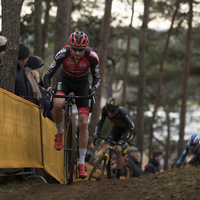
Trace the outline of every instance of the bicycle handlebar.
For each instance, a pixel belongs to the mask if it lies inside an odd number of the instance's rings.
[[[97,139],[101,139],[106,141],[110,143],[114,146],[114,145],[118,145],[122,146],[122,143],[119,143],[109,139],[102,137],[99,135],[98,138],[94,138],[94,144],[95,144]]]
[[[94,98],[89,95],[87,96],[82,96],[68,95],[58,95],[54,94],[53,97],[58,98],[63,98],[76,99],[92,99]]]
[[[116,145],[122,146],[123,144],[124,143],[119,143],[114,141],[107,138],[101,137],[99,134],[98,138],[94,138],[93,143],[95,144],[97,139],[101,139],[106,141],[112,144],[113,146]],[[131,142],[128,144],[135,146],[136,144],[132,142]]]
[[[58,95],[53,92],[55,92],[52,88],[50,91],[49,89],[50,99],[50,103],[53,99],[54,98],[61,98],[76,99],[92,99],[94,103],[96,103],[95,98],[94,96],[89,96],[91,95],[86,96],[82,96],[70,95]]]

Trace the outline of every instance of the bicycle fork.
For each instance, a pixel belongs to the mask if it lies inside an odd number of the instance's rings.
[[[106,159],[106,163],[107,173],[108,179],[110,177],[111,179],[112,175],[112,171],[111,156],[111,149],[109,149],[105,154],[105,155],[107,158]]]

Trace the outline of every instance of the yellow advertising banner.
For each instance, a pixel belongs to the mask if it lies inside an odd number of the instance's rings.
[[[0,164],[0,168],[44,168],[46,172],[50,174],[55,178],[61,183],[64,183],[63,170],[64,154],[63,150],[57,152],[54,148],[54,141],[56,132],[56,128],[54,123],[50,119],[46,118],[40,116],[40,111],[39,106],[32,103],[7,91],[0,88],[0,154],[1,159]],[[42,119],[40,123],[40,121],[40,117]]]

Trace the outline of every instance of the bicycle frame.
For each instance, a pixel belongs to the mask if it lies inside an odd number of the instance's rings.
[[[110,146],[106,152],[105,155],[107,157],[106,164],[108,164],[108,162],[111,156],[111,150],[113,150],[113,146]]]
[[[110,142],[111,144],[108,148],[105,154],[104,153],[105,160],[104,160],[106,167],[102,167],[104,168],[102,169],[100,175],[97,177],[93,176],[93,178],[95,178],[97,180],[101,180],[101,178],[102,178],[106,168],[107,170],[107,175],[109,180],[112,177],[113,179],[114,175],[113,177],[112,175],[111,164],[111,154],[113,150],[116,153],[113,146],[116,145],[121,145],[121,144],[114,141],[112,141],[110,140],[99,136],[98,140],[99,139],[104,139],[106,141]],[[98,165],[97,164],[96,169],[93,169],[93,172],[97,171],[95,170],[100,166]],[[91,179],[91,176],[90,177]]]
[[[101,139],[106,141],[110,143],[110,145],[107,150],[105,154],[100,156],[99,158],[94,165],[93,169],[92,170],[89,177],[89,180],[94,179],[100,181],[103,177],[105,170],[107,170],[107,175],[108,179],[113,178],[117,175],[115,174],[113,174],[111,166],[111,157],[112,151],[116,153],[114,146],[117,145],[122,146],[123,143],[119,143],[106,138],[104,138],[100,136],[97,137],[99,138],[95,138],[94,142],[94,144],[97,139]],[[128,167],[126,163],[124,159],[124,167]],[[130,143],[127,148],[128,150]],[[102,166],[101,167],[101,168],[98,167]]]

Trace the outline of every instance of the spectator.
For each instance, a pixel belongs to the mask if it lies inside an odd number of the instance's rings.
[[[97,161],[100,156],[104,154],[103,151],[103,147],[105,140],[102,140],[100,144],[100,149],[97,149],[94,154],[95,161]]]
[[[7,41],[7,38],[3,36],[0,36],[0,57],[2,57],[5,53]]]
[[[6,46],[7,42],[7,38],[3,36],[0,36],[0,58],[5,54]],[[13,174],[18,173],[22,171],[22,168],[2,168],[1,167],[0,172],[2,172],[6,174]],[[3,61],[4,60],[0,59],[0,67],[3,65]]]
[[[3,37],[5,36],[0,36],[0,68],[3,67],[4,63],[2,58],[5,53],[6,48],[7,38]]]
[[[38,71],[40,76],[40,80],[39,85],[41,85],[42,89],[46,91],[45,87],[44,89],[44,84],[42,78],[41,78],[44,66],[44,61],[38,56],[34,56],[37,58],[38,58],[40,66],[40,68],[38,68]]]
[[[38,97],[34,95],[39,94],[39,98],[42,98],[38,87],[34,79],[30,73],[26,70],[25,69],[28,60],[29,54],[30,56],[30,51],[29,47],[22,43],[19,43],[19,47],[18,60],[16,75],[15,82],[15,94],[38,105],[39,105]]]
[[[28,97],[33,97],[33,93],[31,85],[27,78],[25,74],[25,67],[28,60],[28,56],[30,55],[30,51],[28,47],[28,46],[24,45],[26,44],[20,43],[19,46],[18,61],[16,74],[15,83],[15,94],[24,98],[28,99]]]
[[[50,101],[46,94],[46,90],[43,88],[42,88],[40,84],[39,84],[41,80],[40,74],[41,72],[41,67],[42,69],[43,65],[41,65],[40,61],[37,56],[29,56],[29,58],[26,64],[25,73],[30,73],[34,79],[30,81],[32,86],[33,91],[35,91],[39,93],[40,100],[41,102],[42,108],[44,108],[44,114],[45,118],[46,116],[53,121],[53,116],[51,111],[49,111],[50,103]],[[31,83],[34,81],[36,83]]]
[[[141,161],[141,155],[137,147],[131,146],[130,146],[127,151],[127,154],[125,156],[126,161],[131,164],[133,172],[133,177],[138,177],[142,175],[144,173],[139,165]]]
[[[88,144],[87,149],[85,161],[92,165],[94,164],[94,149],[93,138],[90,136],[88,140]]]
[[[153,153],[153,158],[150,159],[148,165],[146,167],[144,172],[151,173],[155,173],[160,171],[160,160],[161,162],[163,155],[162,157],[162,152],[156,151],[154,152]]]

